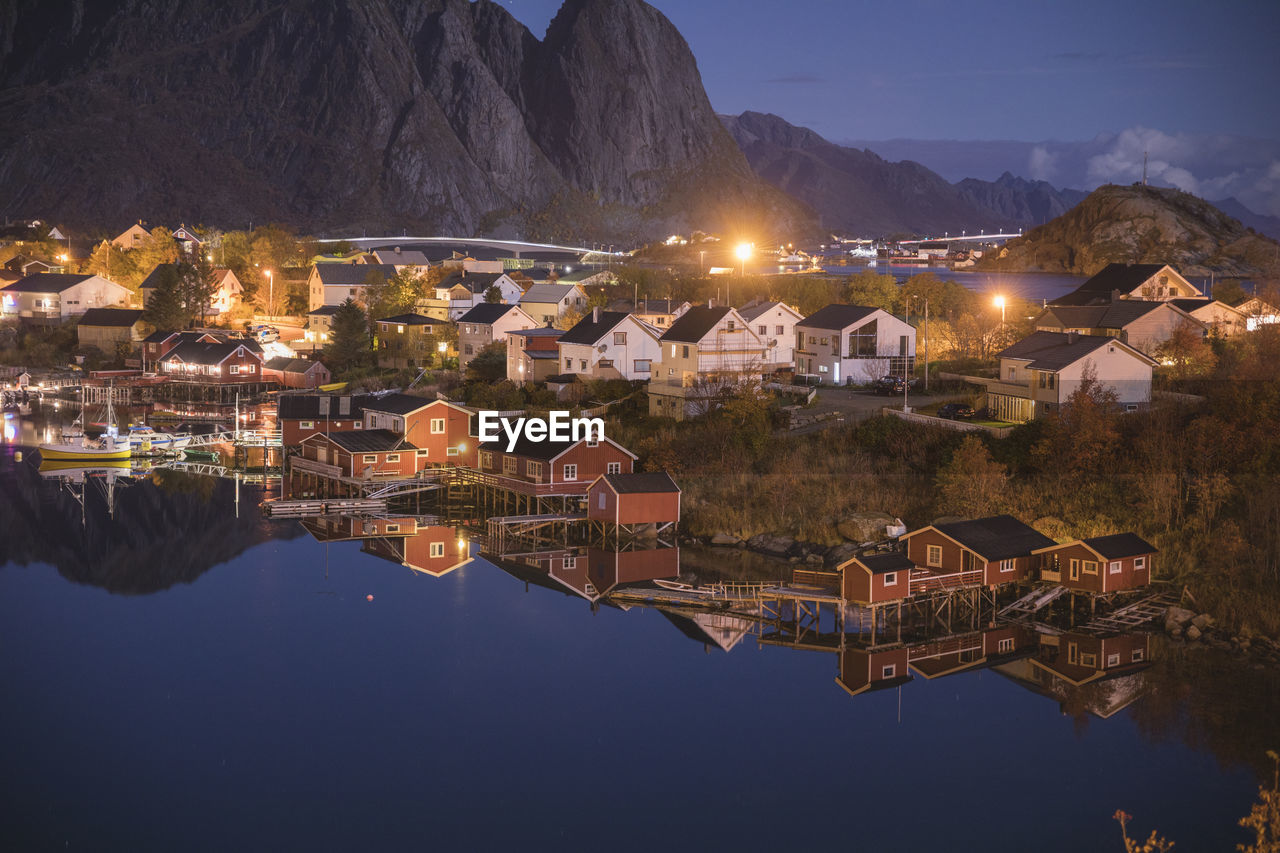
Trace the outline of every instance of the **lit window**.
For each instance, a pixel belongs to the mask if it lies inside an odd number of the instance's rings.
[[[430,432],[433,434],[441,434],[445,433],[445,419],[441,418],[436,419],[431,419],[430,424]]]
[[[300,428],[305,429],[314,429],[314,421],[300,421]]]
[[[445,545],[441,542],[431,542],[429,553],[430,558],[439,558],[444,556],[445,552]]]
[[[926,562],[928,566],[935,567],[940,567],[942,564],[942,547],[938,545],[929,545],[927,548],[927,557]]]
[[[446,449],[446,456],[451,457],[455,457],[460,455],[460,449],[455,447],[450,447]]]
[[[404,325],[398,324],[397,325],[397,333],[403,334],[405,329]]]

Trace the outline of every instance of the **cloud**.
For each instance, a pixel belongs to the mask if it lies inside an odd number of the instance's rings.
[[[768,79],[764,81],[767,84],[807,85],[826,82],[826,79],[818,75],[810,73],[796,73],[794,74]]]
[[[1057,155],[1051,152],[1044,145],[1038,145],[1032,148],[1028,158],[1028,177],[1034,180],[1041,180],[1053,183],[1057,174]]]

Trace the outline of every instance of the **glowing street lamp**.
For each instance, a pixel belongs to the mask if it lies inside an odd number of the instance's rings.
[[[268,278],[269,286],[268,311],[274,311],[274,299],[273,294],[274,290],[273,286],[274,282],[273,273],[271,269],[264,269],[263,274]]]
[[[739,244],[735,250],[735,256],[742,262],[740,268],[742,275],[745,275],[745,262],[750,259],[752,252],[752,245],[744,242]]]
[[[1005,325],[1005,314],[1006,300],[1003,295],[997,295],[994,300],[994,305],[1000,309],[1001,313],[1001,325]]]

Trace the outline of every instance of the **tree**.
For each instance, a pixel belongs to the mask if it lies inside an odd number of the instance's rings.
[[[271,269],[278,275],[285,267],[298,266],[302,263],[300,244],[292,232],[283,226],[274,224],[255,229],[252,236],[251,251],[251,260],[260,269]]]
[[[368,306],[371,319],[412,312],[420,300],[425,297],[433,279],[438,280],[439,275],[420,271],[415,267],[404,267],[389,279],[385,279],[376,274],[367,287],[365,301]]]
[[[135,254],[135,267],[143,277],[160,264],[177,262],[180,258],[180,250],[176,241],[168,230],[158,226],[150,232],[137,249],[132,250]]]
[[[895,278],[890,275],[864,271],[849,278],[845,288],[845,299],[849,304],[880,308],[892,314],[899,302],[899,287]]]
[[[493,304],[501,303],[503,300],[503,296],[499,287],[495,284],[490,286],[485,292],[484,296],[484,300],[486,303]]]
[[[216,291],[216,285],[212,265],[204,254],[196,252],[189,262],[180,265],[182,302],[189,319],[198,319],[203,326],[211,302]]]
[[[995,461],[982,440],[973,434],[965,437],[949,462],[938,471],[936,483],[940,499],[946,511],[970,517],[983,517],[995,514],[1000,508],[1007,491],[1009,476],[1005,466]]]
[[[369,331],[367,318],[362,308],[349,298],[339,306],[333,317],[332,326],[332,339],[324,350],[324,360],[332,371],[336,372],[367,366],[372,352],[372,341]]]
[[[486,384],[490,384],[499,382],[506,378],[506,344],[502,342],[494,342],[483,347],[467,365],[467,378],[473,381]]]
[[[149,297],[144,315],[145,320],[159,330],[175,330],[185,328],[189,315],[184,300],[184,274],[178,264],[166,264],[157,269],[154,278],[155,287]]]
[[[556,319],[553,324],[555,328],[566,330],[573,328],[577,323],[581,321],[584,315],[581,311],[571,306],[565,309]]]
[[[137,274],[136,263],[132,253],[124,250],[107,240],[103,240],[92,251],[86,271],[125,285],[135,289],[140,280]]]
[[[1100,383],[1096,377],[1096,369],[1091,360],[1086,360],[1080,384],[1065,400],[1060,411],[1047,419],[1044,437],[1033,451],[1042,466],[1061,475],[1091,477],[1107,470],[1119,442],[1118,413],[1118,398],[1114,387]]]
[[[1198,326],[1184,320],[1173,329],[1170,337],[1155,350],[1155,356],[1163,364],[1171,367],[1174,378],[1182,380],[1195,376],[1203,376],[1213,372],[1217,362],[1217,358],[1212,347]]]

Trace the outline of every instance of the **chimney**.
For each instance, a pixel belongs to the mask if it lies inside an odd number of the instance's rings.
[[[714,301],[712,298],[708,298],[707,302],[707,306],[709,309],[714,307]]]
[[[1068,345],[1076,343],[1077,334],[1075,331],[1066,331],[1066,342]]]
[[[600,309],[598,305],[592,309],[592,319],[593,323],[598,323],[600,320]]]

